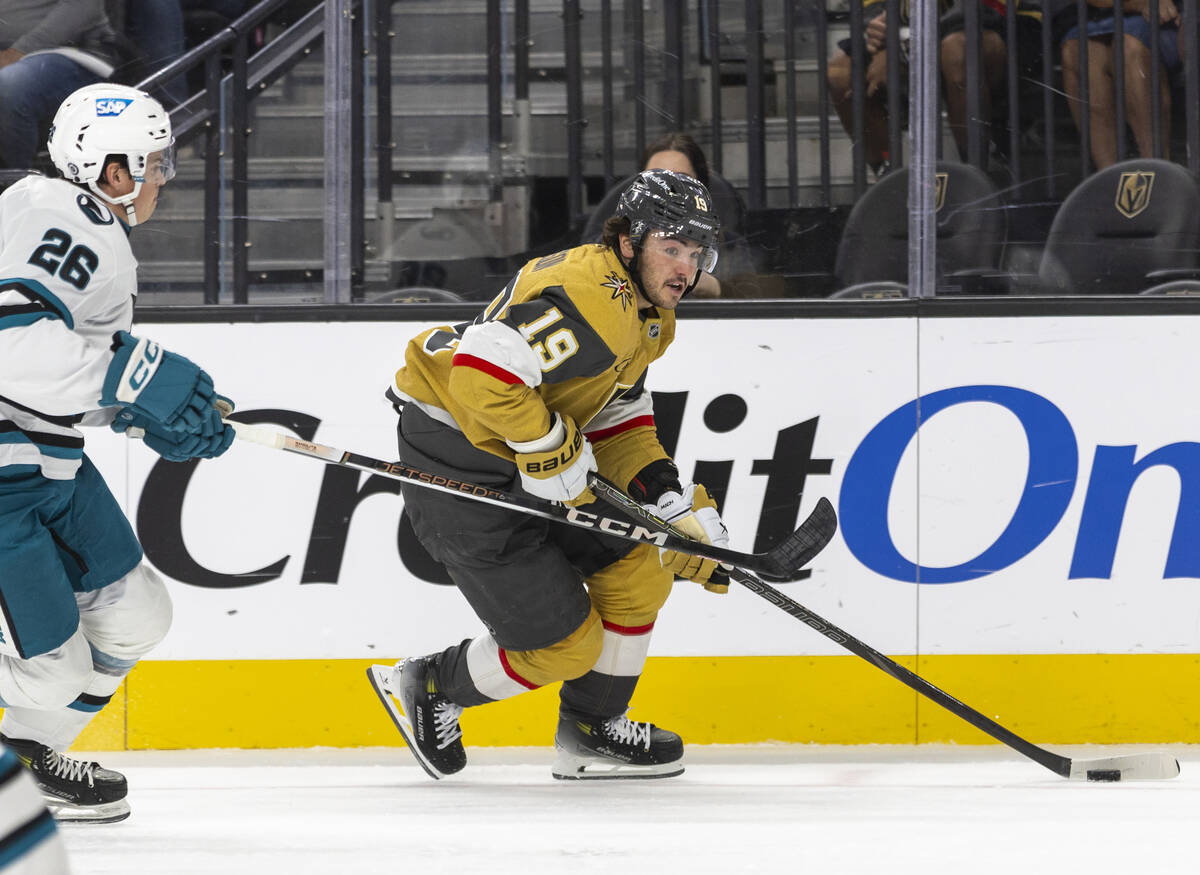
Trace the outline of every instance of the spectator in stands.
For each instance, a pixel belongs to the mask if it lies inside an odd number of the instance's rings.
[[[180,0],[127,0],[125,30],[132,43],[138,47],[143,54],[144,75],[149,76],[181,57],[184,52],[185,42],[183,9]],[[169,81],[160,87],[157,94],[168,111],[186,100],[186,78],[181,76]]]
[[[1113,39],[1115,16],[1111,14],[1112,0],[1089,0],[1090,12],[1097,13],[1087,24],[1089,135],[1091,157],[1098,170],[1116,163],[1118,136],[1125,137],[1125,132],[1115,130],[1116,98]],[[1153,157],[1151,73],[1152,58],[1148,0],[1124,0],[1124,105],[1126,122],[1133,135],[1140,157]],[[1173,0],[1159,0],[1159,92],[1161,146],[1164,153],[1169,152],[1171,107],[1170,78],[1182,69],[1181,15]],[[1069,98],[1068,103],[1077,127],[1081,124],[1079,29],[1077,25],[1066,33],[1062,43],[1062,60],[1064,88]]]
[[[187,29],[188,13],[205,12],[230,22],[245,11],[247,0],[126,0],[126,33],[132,43],[140,48],[144,55],[145,75],[149,75],[163,68],[183,55],[189,43],[197,40]],[[161,86],[160,93],[168,110],[185,101],[188,95],[186,77],[181,75]]]
[[[49,122],[66,96],[79,88],[109,78],[119,60],[115,36],[105,13],[103,0],[0,0],[0,166],[16,169],[31,168]]]
[[[679,132],[667,132],[648,144],[642,156],[641,170],[662,169],[681,173],[699,180],[709,191],[714,201],[713,206],[721,221],[721,253],[716,275],[703,273],[691,295],[698,298],[716,298],[722,296],[722,282],[736,275],[753,272],[753,260],[743,236],[745,205],[733,186],[717,174],[710,172],[705,153],[690,134]],[[600,242],[603,218],[612,213],[608,206],[611,200],[614,207],[616,199],[634,177],[630,177],[613,188],[593,213],[582,235],[582,240]]]
[[[866,162],[877,177],[889,169],[888,151],[886,14],[884,1],[876,0],[865,7],[864,16],[868,23],[863,36],[867,61],[865,74],[866,102],[864,125]],[[948,120],[961,157],[966,158],[967,146],[966,34],[962,3],[953,5],[947,0],[939,0],[940,66],[945,87]],[[994,99],[1004,93],[1007,57],[1005,13],[980,0],[981,64],[986,85],[981,91],[981,117],[992,120]],[[851,61],[852,40],[848,38],[839,42],[839,50],[830,62],[827,75],[832,100],[846,132],[853,132],[853,91]],[[1030,69],[1040,57],[1040,26],[1041,6],[1026,1],[1018,6],[1018,55],[1023,68]],[[901,49],[905,54],[902,72],[907,79],[907,52],[908,2],[901,2]]]

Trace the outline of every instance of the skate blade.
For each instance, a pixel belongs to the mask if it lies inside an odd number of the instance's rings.
[[[578,756],[559,750],[557,759],[552,767],[552,775],[557,780],[611,780],[667,778],[677,776],[684,772],[683,761],[652,765],[634,765],[605,758]]]
[[[123,799],[108,803],[86,806],[69,803],[55,797],[43,794],[47,806],[56,822],[60,824],[103,824],[119,822],[129,818],[131,811],[128,802]]]
[[[397,701],[387,689],[387,683],[392,671],[392,666],[372,665],[367,670],[368,679],[410,751],[427,774],[437,781],[446,776],[440,772],[423,756],[415,742],[415,735],[410,721],[398,706]]]

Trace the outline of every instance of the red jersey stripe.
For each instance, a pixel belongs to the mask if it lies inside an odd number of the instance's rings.
[[[531,683],[514,670],[509,662],[506,651],[502,648],[498,648],[498,653],[500,661],[505,672],[512,680],[530,690],[537,689],[539,685]]]
[[[624,422],[605,428],[586,432],[585,436],[592,442],[600,441],[614,436],[635,428],[645,426],[655,428],[655,421],[653,415],[648,414],[632,418]]]
[[[604,620],[603,625],[606,630],[622,635],[633,636],[648,634],[654,627],[654,622],[640,626],[623,626]]]
[[[484,359],[469,354],[457,353],[452,357],[452,366],[459,367],[468,367],[476,369],[510,385],[524,382],[520,378],[508,371]]]

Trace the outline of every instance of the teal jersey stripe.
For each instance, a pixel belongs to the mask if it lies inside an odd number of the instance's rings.
[[[69,329],[74,330],[74,321],[70,310],[57,296],[41,283],[36,280],[20,277],[0,278],[0,289],[14,285],[23,286],[31,296],[49,306],[66,324]]]
[[[14,753],[10,750],[4,747],[0,747],[0,787],[7,780],[14,766],[19,766],[20,762]]]
[[[62,319],[57,313],[45,312],[39,313],[29,313],[0,317],[0,330],[7,328],[25,326],[33,323],[42,319]]]
[[[0,838],[0,869],[4,869],[9,865],[27,854],[40,844],[54,835],[56,831],[55,823],[49,811],[44,809],[43,812],[8,835]]]
[[[52,446],[32,440],[24,433],[18,431],[14,432],[0,433],[0,444],[9,443],[13,444],[20,443],[27,443],[35,445],[41,454],[49,457],[67,460],[82,459],[83,455],[83,448],[65,447]]]

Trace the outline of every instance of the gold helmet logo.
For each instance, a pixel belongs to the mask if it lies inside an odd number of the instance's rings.
[[[1115,202],[1116,209],[1127,218],[1133,218],[1142,212],[1149,206],[1155,175],[1154,171],[1136,171],[1122,173],[1119,182]]]
[[[705,198],[699,194],[695,194],[694,199],[696,207],[699,211],[707,213],[709,208]]]
[[[935,198],[935,212],[940,211],[944,204],[948,186],[948,173],[944,172],[939,172],[935,174],[936,187]]]

